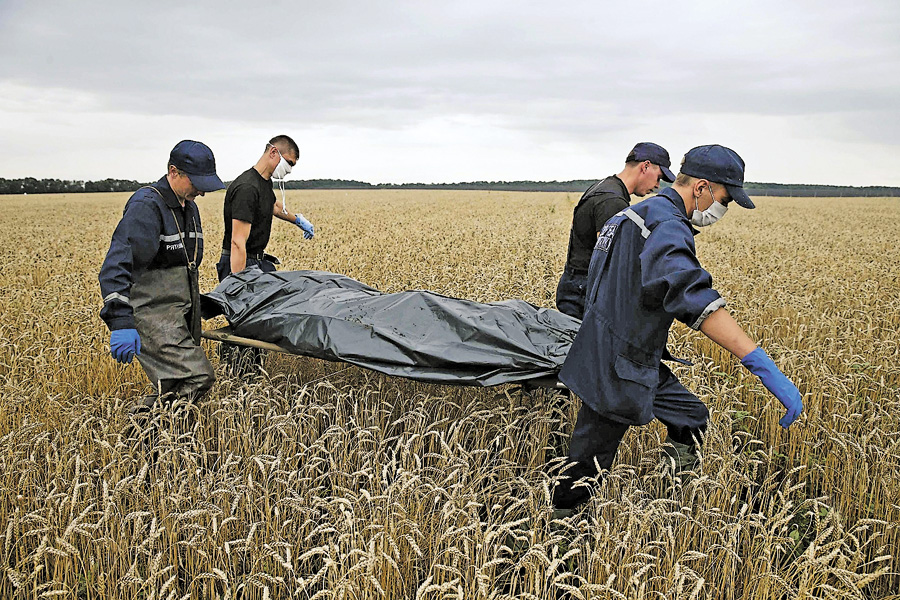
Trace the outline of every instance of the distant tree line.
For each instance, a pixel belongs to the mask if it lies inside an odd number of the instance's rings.
[[[432,183],[372,184],[365,181],[337,179],[311,179],[286,182],[286,189],[403,189],[458,190],[532,191],[555,192],[582,192],[597,180],[540,181],[483,181],[448,183]],[[16,179],[0,179],[0,194],[74,193],[85,192],[131,192],[146,184],[133,180],[111,179],[92,181],[26,178]],[[864,187],[803,184],[788,184],[747,182],[744,187],[753,196],[807,197],[900,197],[900,187],[868,186]]]
[[[329,179],[286,181],[286,188],[291,189],[413,189],[525,191],[568,192],[583,192],[597,180],[542,181],[483,181],[431,184],[422,183],[376,184],[353,180]],[[804,197],[900,197],[900,188],[884,186],[867,186],[863,187],[805,184],[788,184],[747,182],[744,186],[750,195],[763,196]],[[670,186],[663,182],[664,187]]]
[[[361,181],[336,179],[293,180],[286,182],[286,188],[291,189],[417,189],[444,190],[487,190],[510,191],[582,191],[592,184],[593,180],[552,181],[548,182],[528,181],[483,181],[448,183],[405,183],[397,184],[387,183],[373,184]]]
[[[17,194],[64,193],[97,192],[122,192],[135,191],[144,184],[133,180],[107,179],[100,181],[65,180],[53,179],[39,179],[27,177],[29,178],[11,179],[0,178],[0,194]]]
[[[761,196],[802,197],[893,197],[900,196],[900,188],[884,186],[842,186],[807,184],[787,184],[747,182],[744,186],[750,195]]]

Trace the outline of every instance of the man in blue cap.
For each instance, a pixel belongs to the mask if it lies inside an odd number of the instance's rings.
[[[608,219],[630,205],[630,195],[644,196],[658,188],[660,179],[670,182],[674,181],[674,176],[669,169],[671,163],[668,152],[661,146],[647,141],[635,145],[627,156],[624,169],[617,175],[613,175],[592,185],[582,196],[574,210],[565,267],[558,284],[556,301],[558,310],[572,317],[582,319],[584,312],[584,298],[587,275],[593,247],[603,226]]]
[[[733,150],[717,145],[696,147],[685,155],[681,170],[672,187],[617,214],[604,225],[593,250],[588,277],[584,320],[558,378],[583,400],[569,447],[569,468],[552,496],[556,509],[571,509],[590,498],[590,487],[572,485],[583,476],[597,477],[596,463],[603,470],[610,468],[621,440],[630,425],[644,425],[656,417],[666,425],[670,440],[693,451],[695,440],[701,441],[709,415],[707,407],[683,386],[662,360],[675,360],[665,348],[669,329],[674,319],[702,332],[739,359],[787,409],[779,424],[786,428],[803,412],[801,394],[760,347],[748,337],[724,307],[726,302],[712,286],[712,276],[702,268],[695,254],[694,226],[708,226],[722,217],[732,201],[747,209],[755,207],[743,188],[744,162]]]
[[[129,363],[136,357],[155,388],[156,394],[144,398],[138,409],[149,408],[160,394],[192,401],[197,399],[211,388],[215,380],[214,371],[200,346],[200,314],[198,268],[203,256],[203,235],[196,197],[225,187],[216,173],[214,154],[201,142],[186,140],[178,143],[171,151],[166,175],[154,184],[140,188],[127,201],[99,275],[104,304],[100,314],[111,331],[109,352],[120,363]]]

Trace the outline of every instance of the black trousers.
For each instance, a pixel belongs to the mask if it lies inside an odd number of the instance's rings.
[[[231,272],[230,254],[223,254],[216,266],[217,274],[220,282],[224,280]],[[247,257],[245,268],[253,266],[258,266],[264,272],[272,272],[276,271],[276,267],[274,263],[268,260]]]
[[[553,503],[556,508],[571,508],[588,500],[591,493],[589,488],[584,487],[572,488],[573,484],[583,477],[596,477],[595,459],[601,470],[610,470],[620,443],[630,425],[609,420],[582,402],[570,443],[568,463],[577,463],[562,473],[569,479],[561,481],[554,491]],[[699,441],[706,429],[709,416],[709,410],[693,393],[686,389],[666,365],[660,363],[659,384],[654,401],[654,414],[667,428],[669,437],[679,443],[693,446],[695,436]]]
[[[560,312],[578,319],[583,319],[585,308],[585,300],[587,280],[587,273],[582,274],[566,269],[563,273],[558,284],[556,295],[556,300],[557,308]]]
[[[219,348],[219,360],[227,365],[229,370],[235,375],[240,376],[248,375],[262,367],[265,354],[264,350],[253,348],[247,348],[222,342]],[[264,272],[273,272],[277,270],[275,264],[269,260],[247,257],[245,269],[256,265]],[[231,274],[230,254],[223,254],[216,266],[218,276],[220,282]]]

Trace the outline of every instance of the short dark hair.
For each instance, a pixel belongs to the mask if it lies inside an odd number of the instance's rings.
[[[269,140],[268,144],[279,147],[279,151],[283,149],[299,158],[299,148],[295,141],[290,137],[286,135],[278,135]]]
[[[674,184],[681,186],[687,186],[692,185],[697,178],[683,173],[679,173],[676,178]]]

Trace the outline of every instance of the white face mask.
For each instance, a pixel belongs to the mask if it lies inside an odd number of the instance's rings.
[[[287,212],[286,205],[284,180],[291,171],[292,169],[291,165],[287,162],[276,146],[272,145],[279,154],[280,158],[279,164],[276,167],[271,176],[274,181],[278,182],[281,190],[282,200],[282,210],[285,214]]]
[[[273,180],[279,181],[283,180],[291,171],[292,167],[285,159],[278,148],[274,144],[270,144],[278,153],[281,159],[271,175]]]
[[[692,212],[691,221],[694,226],[703,227],[711,225],[718,221],[727,212],[728,207],[716,201],[712,193],[710,188],[707,188],[713,200],[712,204],[705,210],[701,211],[696,209]]]
[[[292,168],[288,162],[282,156],[279,163],[276,167],[272,174],[272,179],[278,181],[282,180],[290,173]]]

